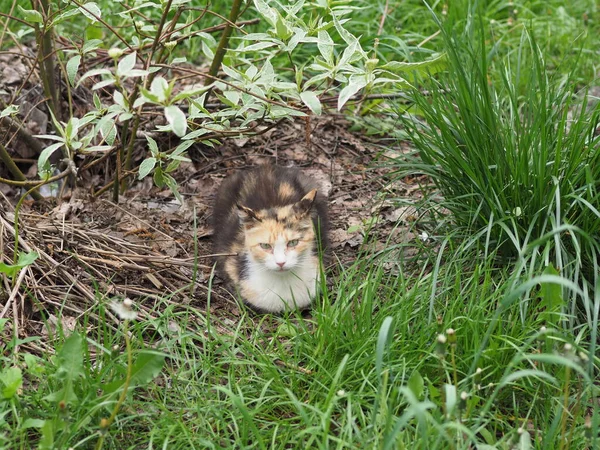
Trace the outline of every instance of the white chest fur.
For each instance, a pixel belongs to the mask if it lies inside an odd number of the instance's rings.
[[[293,269],[281,272],[269,270],[253,261],[249,261],[248,272],[248,278],[241,282],[242,292],[247,302],[264,311],[277,312],[297,308],[306,308],[315,296],[319,274],[318,259],[312,256],[299,262]]]

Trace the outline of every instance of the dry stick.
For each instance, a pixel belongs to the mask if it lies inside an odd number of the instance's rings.
[[[22,268],[16,281],[13,287],[10,295],[3,309],[0,313],[0,319],[3,318],[11,304],[14,301],[16,308],[16,303],[15,299],[18,292],[25,276],[27,272],[27,267]],[[18,339],[18,334],[17,337]]]
[[[17,137],[21,140],[37,154],[40,154],[44,148],[40,142],[36,139],[20,124],[16,120],[8,116],[0,119],[0,127],[5,128],[8,132],[12,132],[16,133]],[[0,106],[5,105],[0,99]]]
[[[386,0],[386,1],[382,15],[381,19],[380,20],[379,27],[377,32],[377,36],[380,36],[383,31],[383,28],[387,17],[389,5],[389,0]]]

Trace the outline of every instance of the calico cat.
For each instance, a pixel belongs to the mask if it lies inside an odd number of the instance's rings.
[[[281,312],[296,308],[302,309],[308,307],[315,296],[319,275],[319,249],[325,250],[327,246],[327,208],[325,199],[318,193],[315,183],[296,169],[265,165],[249,171],[241,171],[226,179],[218,189],[213,212],[214,251],[218,254],[226,253],[235,255],[218,257],[218,268],[233,285],[246,303],[258,311],[267,312]]]

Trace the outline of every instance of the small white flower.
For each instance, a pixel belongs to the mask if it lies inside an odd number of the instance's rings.
[[[344,395],[346,394],[345,390],[341,389],[337,391],[337,395],[340,397],[346,396]]]
[[[424,242],[426,242],[429,238],[429,236],[427,232],[426,231],[422,231],[419,235],[419,238]]]
[[[137,313],[130,308],[133,306],[133,301],[127,298],[122,302],[120,303],[114,300],[110,302],[109,306],[118,317],[123,320],[133,320],[137,318]]]

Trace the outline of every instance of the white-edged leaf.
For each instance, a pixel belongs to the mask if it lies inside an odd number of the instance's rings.
[[[27,10],[22,7],[23,6],[18,5],[18,8],[22,15],[25,21],[29,23],[29,24],[38,23],[43,23],[43,17],[41,13],[36,10]]]
[[[111,85],[115,84],[115,79],[111,78],[111,79],[104,80],[97,83],[93,85],[92,89],[93,91],[98,90]]]
[[[138,77],[145,76],[149,74],[149,71],[144,70],[140,69],[132,69],[125,74],[122,75],[125,77]]]
[[[134,52],[127,55],[119,61],[117,68],[117,72],[120,76],[127,75],[134,69],[136,61],[136,53]]]
[[[87,41],[86,41],[83,46],[81,50],[82,53],[85,54],[89,52],[93,51],[99,48],[103,43],[103,41],[99,39],[91,39]]]
[[[333,64],[334,48],[334,42],[326,30],[320,30],[318,33],[318,39],[317,46],[320,53],[327,63]]]
[[[355,94],[367,85],[365,77],[356,77],[350,79],[350,83],[342,89],[339,95],[338,100],[338,111],[341,111],[345,103]]]
[[[98,20],[101,16],[101,10],[95,2],[89,2],[82,5],[79,9],[83,15],[87,17],[92,23],[98,22]]]
[[[138,179],[140,180],[146,177],[154,168],[156,164],[157,160],[155,157],[150,157],[142,161],[142,162],[139,167],[139,172]]]
[[[148,136],[146,136],[146,139],[151,152],[154,156],[158,155],[159,151],[158,146],[156,142],[152,137]]]
[[[321,115],[322,109],[321,103],[319,99],[316,94],[312,91],[307,91],[300,93],[300,97],[303,102],[313,113],[317,115]]]
[[[257,42],[259,43],[252,44],[246,47],[240,48],[235,49],[234,51],[239,52],[244,52],[257,51],[272,47],[279,44],[273,42]]]
[[[101,75],[112,75],[111,71],[107,69],[95,69],[87,72],[81,77],[78,83],[78,86],[86,79],[90,77]]]
[[[158,76],[153,79],[150,88],[150,92],[156,96],[158,102],[163,102],[166,100],[169,89],[169,83],[162,77]]]
[[[34,137],[42,139],[45,139],[57,141],[64,142],[64,138],[61,136],[53,135],[49,135],[45,134],[43,135],[34,135]]]
[[[113,99],[115,103],[123,108],[127,108],[126,104],[125,99],[121,92],[117,90],[115,90],[113,94]]]
[[[181,110],[180,108],[175,105],[171,105],[164,108],[165,117],[170,125],[173,131],[178,137],[182,137],[186,134],[187,126],[187,122],[185,114]]]
[[[81,59],[81,55],[76,55],[69,59],[66,65],[66,69],[68,77],[69,83],[73,86],[75,82],[75,78],[77,74],[80,65]]]
[[[5,109],[0,112],[0,118],[1,118],[15,114],[19,111],[19,106],[17,105],[12,105],[12,104],[8,106]]]
[[[276,26],[278,16],[276,10],[272,8],[263,0],[254,0],[255,9],[256,8],[260,15],[262,15],[269,24],[274,27]]]
[[[40,154],[38,160],[38,171],[44,171],[48,169],[48,160],[53,153],[64,145],[62,141],[51,145],[45,148]]]

